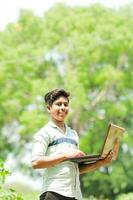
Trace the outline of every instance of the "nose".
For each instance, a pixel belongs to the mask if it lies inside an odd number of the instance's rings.
[[[64,104],[62,104],[61,107],[62,110],[66,109],[65,108]]]

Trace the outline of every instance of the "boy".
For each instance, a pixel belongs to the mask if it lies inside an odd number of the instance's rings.
[[[32,166],[34,169],[45,168],[44,172],[43,187],[43,192],[41,196],[40,195],[40,200],[82,200],[82,197],[80,189],[79,174],[91,171],[111,162],[112,158],[112,153],[108,155],[105,159],[92,164],[81,166],[75,163],[68,161],[69,158],[78,157],[84,155],[84,153],[78,149],[78,136],[76,132],[65,124],[65,119],[69,111],[69,98],[70,94],[62,89],[57,89],[47,93],[44,98],[46,106],[51,118],[47,125],[41,128],[37,133],[34,138],[34,142],[32,156]]]

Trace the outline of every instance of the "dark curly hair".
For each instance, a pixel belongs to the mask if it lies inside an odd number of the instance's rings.
[[[69,99],[70,93],[65,91],[64,89],[56,89],[54,90],[53,90],[45,94],[44,99],[46,105],[48,106],[52,106],[53,102],[58,99],[58,98],[63,96],[63,97],[67,98],[67,99],[69,103]]]

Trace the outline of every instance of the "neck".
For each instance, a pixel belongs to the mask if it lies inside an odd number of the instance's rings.
[[[58,121],[54,119],[51,119],[53,123],[57,126],[62,130],[63,130],[64,133],[65,131],[65,125],[64,121]]]

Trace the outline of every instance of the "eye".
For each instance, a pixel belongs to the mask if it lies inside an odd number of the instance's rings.
[[[61,106],[63,104],[59,103],[56,103],[57,106]]]
[[[64,103],[64,106],[67,107],[68,107],[68,103]]]

